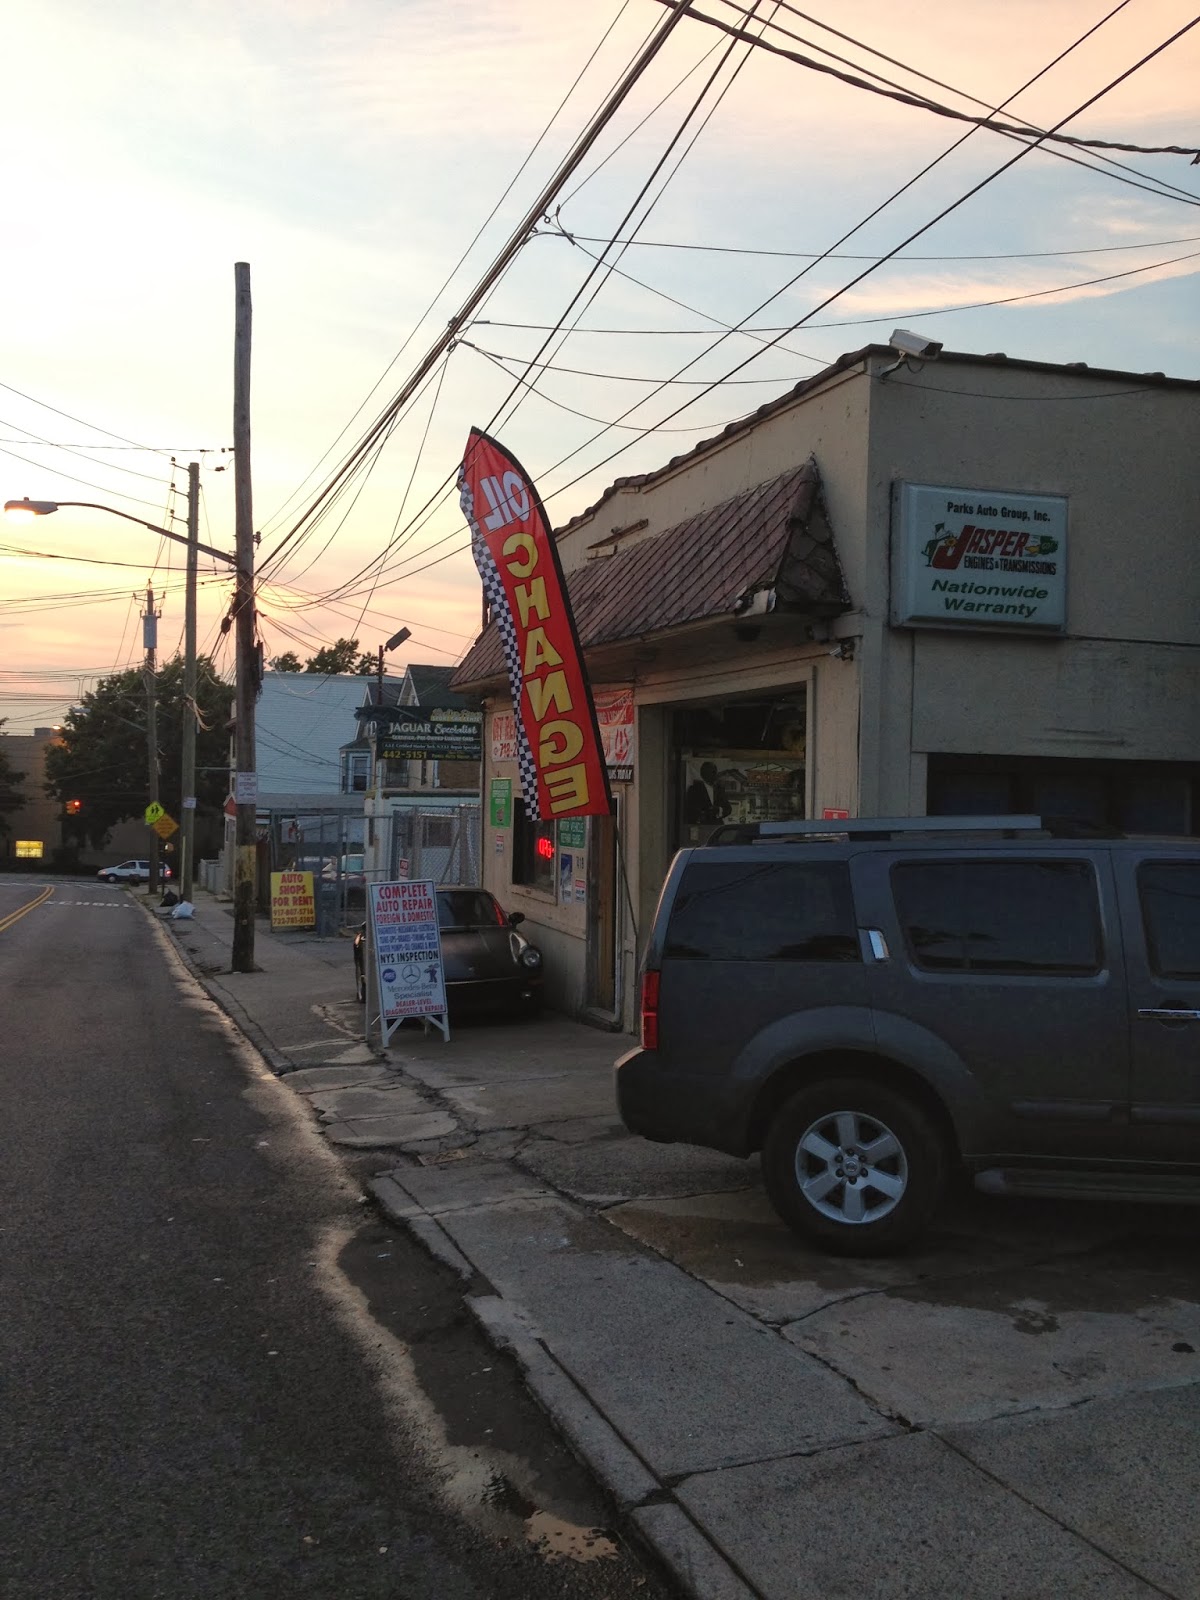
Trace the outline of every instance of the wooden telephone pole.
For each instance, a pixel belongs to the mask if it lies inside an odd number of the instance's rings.
[[[182,729],[180,848],[180,899],[191,902],[193,898],[193,865],[196,809],[195,780],[197,725],[197,631],[196,598],[198,550],[199,464],[194,462],[188,465],[188,542],[185,599],[185,648]]]
[[[234,797],[236,808],[232,969],[239,972],[254,972],[254,946],[257,897],[257,786],[255,736],[255,708],[258,686],[254,593],[254,543],[250,449],[250,367],[252,312],[249,264],[236,262],[233,436],[235,459],[236,592],[234,605],[236,630],[236,711]]]
[[[156,806],[159,800],[159,776],[157,730],[157,690],[156,673],[157,617],[153,587],[148,582],[146,593],[146,608],[143,614],[143,639],[145,651],[145,664],[144,671],[147,699],[148,793],[148,806]],[[152,829],[148,848],[149,868],[148,892],[152,895],[159,891],[159,835]]]

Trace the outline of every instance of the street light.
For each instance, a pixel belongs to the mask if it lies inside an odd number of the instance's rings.
[[[164,528],[110,506],[89,502],[35,500],[25,497],[6,501],[4,505],[4,513],[18,521],[29,521],[38,516],[53,514],[63,508],[80,508],[93,509],[134,522],[164,537],[185,545],[190,543],[189,537]],[[195,545],[196,549],[237,568],[237,557],[197,541]]]
[[[410,629],[403,627],[378,649],[377,686],[377,705],[383,705],[384,679],[384,660],[385,652],[390,652],[411,637]]]
[[[196,711],[196,614],[197,552],[202,552],[236,569],[240,588],[250,593],[252,578],[241,571],[236,556],[198,541],[198,464],[189,465],[189,498],[188,535],[183,535],[105,504],[90,502],[35,500],[27,497],[5,501],[4,514],[24,522],[68,508],[92,509],[127,520],[188,548],[187,578],[185,596],[185,647],[181,851],[182,861],[181,898],[191,899],[193,866]],[[249,751],[253,751],[253,693],[241,694],[242,679],[249,667],[240,650],[236,657],[239,706],[249,706],[249,727],[243,715],[237,719],[238,769],[242,771],[241,753],[247,738]],[[239,950],[239,926],[235,924],[234,970],[253,971],[253,934],[251,921],[248,935],[243,933]]]

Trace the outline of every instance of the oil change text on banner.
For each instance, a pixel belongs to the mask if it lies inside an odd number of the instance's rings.
[[[516,721],[518,769],[527,812],[532,820],[610,814],[611,801],[604,755],[591,694],[558,553],[538,495],[518,462],[488,435],[472,429],[459,475],[461,505],[472,532],[472,549],[492,615],[501,633]]]

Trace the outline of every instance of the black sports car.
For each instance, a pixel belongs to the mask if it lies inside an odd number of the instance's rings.
[[[499,1011],[535,1014],[542,1005],[543,980],[541,951],[516,930],[525,917],[519,912],[508,915],[488,891],[466,886],[449,886],[437,889],[438,916],[447,1000],[451,1012],[460,1014]],[[361,1003],[366,1000],[366,925],[361,926],[352,943],[357,996]]]

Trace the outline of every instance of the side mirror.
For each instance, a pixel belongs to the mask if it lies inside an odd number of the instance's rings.
[[[509,925],[514,928],[518,926],[526,920],[525,913],[518,911],[510,914],[508,918]]]

